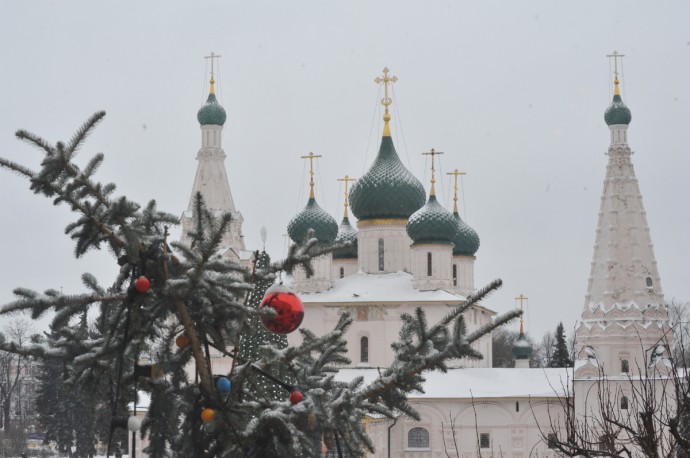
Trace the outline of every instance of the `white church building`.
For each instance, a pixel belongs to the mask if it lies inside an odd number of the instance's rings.
[[[522,329],[514,350],[517,360],[515,369],[492,368],[492,342],[487,337],[473,345],[485,358],[452,361],[448,373],[425,373],[424,393],[411,394],[410,401],[422,418],[418,421],[402,416],[395,419],[369,417],[365,422],[377,450],[369,456],[415,458],[500,456],[504,457],[557,456],[546,438],[553,433],[549,420],[563,417],[562,400],[574,401],[578,414],[597,415],[591,389],[601,374],[622,384],[640,368],[664,366],[670,329],[649,231],[627,140],[630,111],[621,101],[616,73],[613,102],[604,115],[611,134],[591,271],[580,324],[576,332],[576,367],[557,369],[529,368],[530,348]],[[384,124],[380,150],[366,173],[353,183],[340,225],[316,203],[312,172],[310,197],[305,207],[288,223],[288,233],[293,242],[301,242],[310,228],[321,245],[343,240],[353,242],[350,247],[314,259],[314,275],[308,278],[302,268],[295,271],[291,287],[300,294],[306,310],[302,326],[319,335],[332,330],[341,313],[350,312],[354,318],[347,340],[351,365],[340,370],[338,378],[348,381],[357,376],[373,381],[379,367],[387,367],[393,359],[391,344],[398,339],[401,315],[423,306],[431,323],[447,314],[449,308],[461,305],[474,290],[474,265],[480,244],[478,234],[459,217],[456,189],[454,212],[446,209],[436,200],[433,164],[428,196],[424,186],[400,161],[391,137],[388,86],[398,79],[385,72],[377,81],[384,85]],[[213,211],[231,213],[234,218],[224,248],[226,255],[240,261],[248,257],[242,236],[242,216],[236,208],[226,174],[221,139],[226,116],[215,96],[212,76],[210,95],[198,114],[203,139],[192,194],[200,191]],[[496,312],[477,304],[463,314],[469,333],[492,321]],[[189,228],[193,197],[182,217],[183,241]],[[299,332],[288,335],[293,345],[300,342]],[[358,219],[355,225],[349,221],[349,211]],[[325,455],[338,456],[333,450]]]

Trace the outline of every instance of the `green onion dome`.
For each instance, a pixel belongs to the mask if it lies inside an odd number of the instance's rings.
[[[513,346],[512,351],[516,359],[522,359],[520,360],[528,359],[532,355],[533,349],[531,345],[527,339],[525,333],[521,332],[518,337]]]
[[[320,243],[327,244],[334,241],[338,232],[338,226],[334,218],[322,209],[316,202],[315,197],[310,197],[306,207],[301,211],[289,222],[287,230],[290,237],[294,242],[299,243],[303,242],[310,228],[315,231],[314,235]]]
[[[424,204],[425,198],[424,188],[419,180],[403,165],[398,156],[390,136],[384,136],[377,157],[367,172],[354,183],[350,195],[350,205],[352,212],[360,221],[376,219],[407,219]]]
[[[197,114],[197,118],[200,125],[216,125],[223,126],[226,120],[226,113],[223,107],[218,102],[216,98],[215,93],[211,92],[206,102],[199,110]]]
[[[457,212],[453,212],[453,216],[458,227],[458,235],[453,240],[454,247],[453,252],[453,256],[474,256],[478,250],[480,245],[480,240],[477,232],[463,221]]]
[[[450,244],[458,235],[459,228],[452,214],[447,210],[437,201],[436,197],[433,193],[429,198],[428,202],[420,209],[410,216],[406,229],[408,234],[415,244],[424,243],[435,243]]]
[[[333,252],[333,259],[348,259],[357,258],[357,230],[351,225],[347,216],[345,216],[339,227],[335,242],[337,243],[350,241],[352,244],[350,247],[337,250]]]
[[[631,113],[628,107],[623,102],[619,90],[619,82],[617,78],[614,81],[614,96],[611,104],[607,109],[604,115],[604,118],[607,125],[618,125],[622,124],[627,125],[631,122]]]

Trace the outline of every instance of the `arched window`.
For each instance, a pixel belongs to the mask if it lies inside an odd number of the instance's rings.
[[[646,277],[646,284],[647,288],[652,288],[653,286],[653,282],[651,277]]]
[[[344,267],[340,267],[339,273],[340,277],[340,278],[344,278]]]
[[[515,411],[518,412],[520,411],[520,406],[519,401],[516,401],[515,406]]]
[[[457,265],[455,264],[453,264],[452,269],[452,273],[453,285],[456,286],[457,286]]]
[[[627,359],[622,359],[621,362],[621,372],[624,373],[628,373],[629,371],[629,363]]]
[[[364,336],[360,338],[360,362],[365,363],[367,363],[369,359],[369,346],[368,337]]]
[[[384,240],[385,239],[381,238],[378,241],[378,264],[379,271],[384,271]]]
[[[432,254],[433,253],[429,252],[427,254],[427,276],[432,276]]]
[[[621,410],[628,410],[629,405],[629,401],[627,396],[622,396],[620,400],[620,406]]]
[[[408,435],[408,448],[429,448],[429,434],[427,430],[419,427],[416,427],[409,430]]]

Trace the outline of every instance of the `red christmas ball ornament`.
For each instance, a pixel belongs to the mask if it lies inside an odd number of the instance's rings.
[[[290,289],[282,285],[273,285],[266,291],[265,295],[260,304],[260,308],[269,307],[275,309],[276,315],[272,317],[261,316],[261,320],[264,326],[271,332],[281,334],[287,334],[292,332],[300,326],[304,316],[304,307],[298,296]]]
[[[299,403],[303,400],[303,394],[299,391],[295,391],[290,394],[290,395],[289,399],[292,405],[295,405]]]
[[[190,344],[190,340],[186,334],[181,334],[176,338],[175,342],[177,347],[182,349],[186,347]]]
[[[145,293],[149,291],[151,286],[151,282],[150,281],[147,277],[142,275],[135,280],[134,285],[135,289],[140,293]]]

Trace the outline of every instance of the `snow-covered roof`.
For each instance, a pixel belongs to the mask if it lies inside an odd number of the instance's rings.
[[[415,393],[410,395],[408,399],[455,399],[516,398],[552,398],[565,396],[567,392],[572,392],[572,368],[465,368],[461,369],[449,369],[447,373],[437,372],[425,373],[424,393]],[[342,369],[336,374],[336,379],[342,381],[350,381],[356,377],[360,376],[364,377],[365,383],[371,383],[377,376],[379,371],[375,368],[358,368],[354,369]]]
[[[412,283],[412,275],[401,271],[396,273],[382,274],[368,274],[360,272],[335,281],[333,287],[326,291],[315,293],[299,293],[304,304],[317,303],[382,303],[403,302],[407,303],[428,302],[454,304],[460,304],[466,300],[464,296],[442,290],[426,291],[420,291],[413,288]]]

